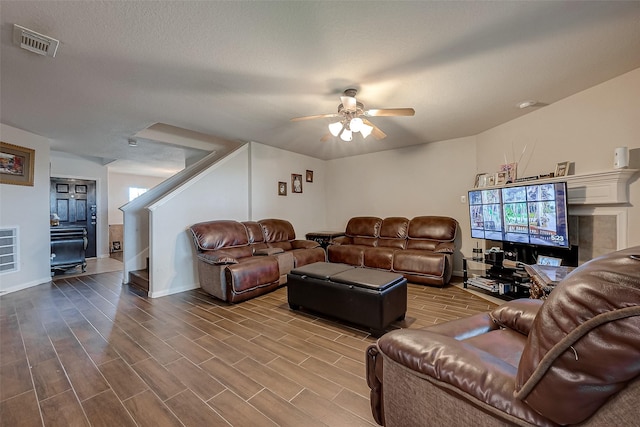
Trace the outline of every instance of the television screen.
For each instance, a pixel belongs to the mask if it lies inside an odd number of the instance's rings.
[[[543,246],[550,246],[564,248],[569,248],[569,242],[567,213],[566,182],[535,184],[499,188],[481,189],[469,191],[471,233],[472,237],[498,241],[503,241]]]

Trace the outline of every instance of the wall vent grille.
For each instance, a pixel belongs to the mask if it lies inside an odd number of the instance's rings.
[[[13,272],[18,270],[18,228],[5,228],[0,230],[0,274]]]
[[[38,33],[18,25],[14,23],[14,42],[24,49],[40,55],[55,57],[59,45],[59,41],[50,37]]]

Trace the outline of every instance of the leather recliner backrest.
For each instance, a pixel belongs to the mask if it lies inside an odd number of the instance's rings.
[[[451,242],[455,240],[458,224],[456,220],[450,217],[436,216],[420,216],[412,218],[409,223],[407,249],[417,249],[434,250],[439,243],[444,242]]]
[[[403,217],[390,217],[383,219],[380,229],[378,242],[378,246],[383,247],[391,247],[404,249],[406,246],[406,242],[409,220]]]
[[[271,247],[281,248],[286,251],[293,249],[291,242],[296,239],[295,232],[292,224],[288,221],[280,219],[264,219],[257,222],[261,225],[264,237],[264,241]]]
[[[242,223],[232,220],[216,220],[214,221],[203,222],[192,225],[190,228],[195,246],[199,251],[214,250],[226,247],[248,246],[249,240],[246,228]]]
[[[346,236],[352,238],[354,244],[373,246],[377,246],[377,239],[379,236],[382,219],[377,217],[360,216],[362,217],[354,217],[349,220],[345,232]]]
[[[592,260],[573,271],[553,290],[535,318],[519,363],[516,381],[516,396],[542,415],[559,424],[578,424],[590,417],[610,398],[640,376],[640,247],[638,246]]]

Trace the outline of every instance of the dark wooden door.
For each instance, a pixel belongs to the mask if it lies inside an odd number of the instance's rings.
[[[51,178],[50,183],[50,212],[58,215],[60,219],[60,227],[71,226],[84,227],[87,231],[87,238],[88,242],[86,250],[86,257],[96,257],[96,217],[97,213],[96,198],[96,181],[64,178]]]

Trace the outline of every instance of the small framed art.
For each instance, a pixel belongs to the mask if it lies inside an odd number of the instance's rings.
[[[292,186],[292,193],[301,193],[303,192],[302,181],[302,175],[300,174],[291,174]]]
[[[313,171],[311,170],[306,170],[306,182],[312,183],[313,181]]]
[[[3,142],[0,142],[0,183],[29,186],[34,186],[34,172],[35,150]]]
[[[278,195],[281,196],[286,196],[287,194],[287,183],[285,182],[278,182]]]

